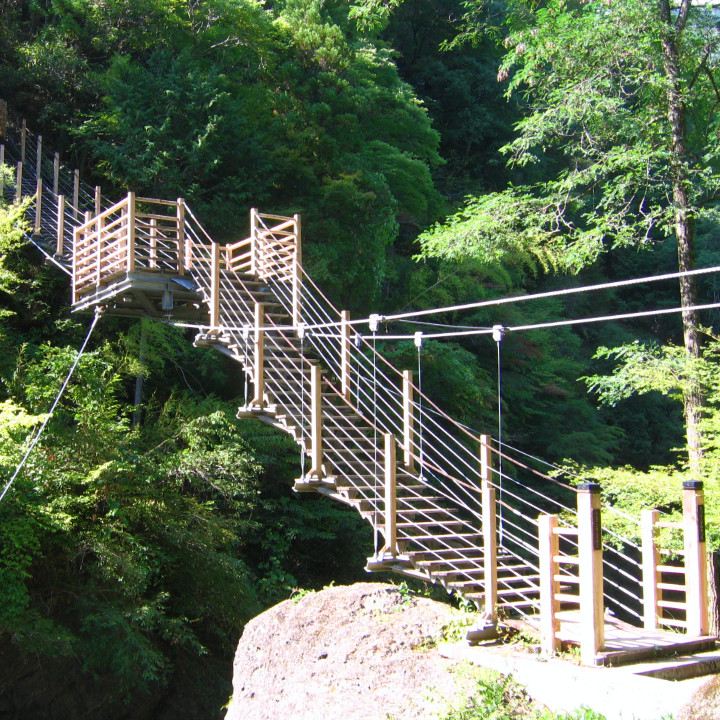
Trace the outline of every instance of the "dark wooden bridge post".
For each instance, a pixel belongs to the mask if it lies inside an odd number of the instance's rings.
[[[23,168],[23,162],[18,162],[16,168],[16,201],[19,202],[22,198],[22,190]]]
[[[578,486],[577,500],[578,504],[578,534],[581,629],[581,662],[585,665],[594,665],[597,653],[604,645],[604,619],[601,510],[600,486],[594,483],[583,483]]]
[[[683,512],[685,567],[686,573],[687,631],[689,635],[702,636],[708,634],[708,606],[704,494],[702,481],[685,481],[683,485]]]
[[[658,625],[658,602],[659,598],[658,585],[658,576],[659,554],[655,538],[655,527],[659,519],[659,512],[654,509],[646,509],[641,511],[642,563],[644,628],[648,630],[656,630]]]

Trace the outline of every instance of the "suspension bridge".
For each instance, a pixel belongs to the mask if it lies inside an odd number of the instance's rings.
[[[702,482],[687,482],[677,496],[683,507],[683,521],[670,522],[651,507],[639,519],[623,515],[623,521],[638,524],[632,540],[602,521],[618,511],[602,504],[598,485],[572,481],[498,439],[468,431],[421,392],[422,337],[416,335],[418,372],[395,369],[376,349],[381,317],[375,315],[362,335],[346,311],[336,310],[303,269],[301,219],[250,211],[250,234],[241,240],[222,245],[212,240],[183,199],[163,200],[128,195],[114,203],[81,180],[78,170],[68,170],[20,120],[13,120],[0,103],[0,163],[12,167],[14,182],[0,182],[0,195],[9,201],[32,198],[27,210],[31,240],[45,257],[70,277],[73,311],[146,318],[196,329],[195,344],[231,356],[246,377],[246,396],[237,416],[261,420],[291,435],[299,446],[303,465],[294,490],[319,493],[355,508],[373,527],[376,548],[366,567],[371,571],[390,571],[436,583],[476,604],[483,620],[468,636],[471,641],[494,635],[501,615],[520,615],[539,628],[543,653],[552,654],[566,644],[579,646],[583,665],[617,664],[665,653],[698,652],[715,647],[708,633],[708,589]],[[673,550],[660,547],[659,536],[678,535]]]

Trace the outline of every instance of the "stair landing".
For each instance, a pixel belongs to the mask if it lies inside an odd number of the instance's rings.
[[[686,656],[715,650],[717,638],[708,636],[695,637],[664,630],[651,630],[635,627],[612,616],[605,616],[605,648],[596,655],[596,666],[619,666],[676,655]],[[581,620],[579,610],[557,613],[560,620],[560,637],[562,641],[578,645],[581,635]]]

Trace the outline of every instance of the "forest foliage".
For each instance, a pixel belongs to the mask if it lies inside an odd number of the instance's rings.
[[[336,304],[359,314],[439,307],[674,271],[677,267],[666,117],[657,110],[666,87],[657,58],[663,33],[641,0],[618,3],[429,0],[399,1],[285,0],[264,4],[247,0],[27,0],[0,3],[0,95],[106,195],[135,192],[167,198],[183,197],[219,240],[244,238],[249,207],[303,216],[304,262],[311,277]],[[212,654],[229,659],[244,621],[297,588],[360,578],[370,539],[359,517],[319,498],[296,498],[289,489],[299,467],[296,444],[258,424],[235,419],[242,381],[222,357],[192,347],[187,336],[156,324],[103,319],[39,447],[0,507],[0,630],[34,652],[78,656],[89,672],[112,671],[124,691],[166,683],[177,664]],[[700,356],[689,363],[677,314],[506,334],[502,349],[502,422],[505,442],[601,481],[608,499],[634,513],[642,503],[677,510],[680,482],[687,474],[682,402],[688,387],[703,387],[703,467],[710,524],[720,516],[720,382],[716,310],[701,315],[704,342]],[[0,461],[9,478],[31,433],[41,424],[86,332],[86,320],[69,315],[67,283],[24,244],[17,207],[2,207],[0,215]],[[693,161],[687,183],[692,190],[696,265],[717,264],[717,91],[713,75],[715,23],[698,13],[681,51],[693,71],[684,75]],[[497,428],[497,346],[485,336],[424,344],[423,387],[434,401],[479,433]],[[677,284],[668,282],[439,315],[432,320],[455,327],[513,326],[678,306]],[[418,357],[411,342],[382,350],[397,365],[414,369]],[[712,276],[697,281],[698,301],[712,303],[717,290]],[[135,377],[144,377],[143,407],[133,407]],[[598,23],[598,11],[622,13],[624,19]]]

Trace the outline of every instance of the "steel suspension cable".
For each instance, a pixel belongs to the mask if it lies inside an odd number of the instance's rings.
[[[0,502],[2,501],[22,469],[33,450],[39,441],[47,425],[52,417],[59,402],[83,354],[95,327],[100,317],[101,313],[96,309],[95,315],[82,345],[47,415],[14,472],[0,494]]]

